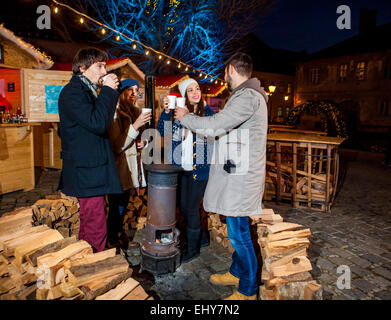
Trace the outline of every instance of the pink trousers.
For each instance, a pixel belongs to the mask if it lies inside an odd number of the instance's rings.
[[[107,235],[107,231],[105,211],[104,204],[104,196],[95,196],[97,197],[79,198],[78,199],[80,207],[80,221],[79,240],[84,240],[88,242],[93,248],[93,252],[99,252],[104,250],[106,245]]]

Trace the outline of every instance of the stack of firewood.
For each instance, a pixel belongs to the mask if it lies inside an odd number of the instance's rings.
[[[34,226],[45,225],[58,231],[63,237],[78,236],[80,225],[79,213],[80,207],[77,198],[67,196],[61,193],[53,195],[49,195],[42,199],[38,200],[32,207],[33,215],[32,220]]]
[[[134,190],[130,197],[127,209],[124,214],[123,227],[124,230],[135,229],[140,230],[144,228],[146,224],[147,208],[147,201],[148,199],[146,193],[146,188],[140,188],[140,193],[138,196]]]
[[[252,223],[257,225],[258,241],[260,246],[263,263],[262,274],[262,280],[264,284],[260,288],[260,296],[262,300],[303,300],[322,299],[322,286],[317,283],[312,277],[310,273],[312,266],[310,261],[307,256],[307,249],[310,243],[308,238],[311,234],[310,229],[306,228],[299,224],[284,222],[281,216],[274,213],[272,209],[263,209],[263,214],[252,216]]]
[[[208,229],[210,232],[211,239],[222,245],[222,246],[226,248],[227,248],[232,254],[234,250],[231,243],[228,238],[227,231],[227,226],[225,222],[220,220],[222,218],[219,214],[209,213],[207,218],[208,224]]]
[[[51,300],[56,299],[69,300],[80,299],[89,300],[93,299],[104,300],[116,299],[142,300],[149,299],[148,295],[135,279],[131,278],[132,270],[124,257],[116,254],[115,248],[94,254],[92,248],[85,240],[78,241],[74,235],[66,238],[57,230],[49,228],[46,224],[37,226],[32,225],[34,215],[32,207],[17,210],[0,218],[0,299],[8,300],[23,299]]]

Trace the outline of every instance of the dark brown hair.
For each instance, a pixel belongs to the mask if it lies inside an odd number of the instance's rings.
[[[119,102],[121,109],[122,110],[128,114],[130,116],[132,123],[134,123],[140,114],[141,112],[139,108],[138,107],[127,102],[125,96],[126,89],[120,94],[119,101]]]
[[[197,105],[197,113],[195,113],[196,115],[200,116],[204,116],[205,112],[205,103],[204,103],[202,91],[201,92],[201,97],[199,102]],[[187,88],[186,87],[185,96],[186,99],[185,104],[190,113],[194,113],[194,106],[192,104],[191,105],[188,97]],[[177,85],[175,89],[173,92],[175,92],[179,93],[179,89]]]
[[[97,48],[91,47],[86,47],[88,48],[83,48],[78,51],[73,60],[72,70],[74,75],[79,75],[81,74],[80,67],[85,67],[83,68],[87,69],[93,64],[97,62],[104,62],[108,60],[108,58],[107,54],[103,51]]]
[[[226,61],[225,65],[225,69],[230,65],[232,65],[235,69],[239,75],[244,76],[250,78],[253,70],[253,63],[252,58],[248,55],[242,52],[238,52],[233,55]]]

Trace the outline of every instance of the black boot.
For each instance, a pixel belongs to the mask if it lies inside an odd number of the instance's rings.
[[[201,232],[201,248],[209,246],[209,231],[208,231],[202,227]]]
[[[187,228],[187,246],[182,255],[181,262],[182,263],[186,263],[196,258],[200,255],[200,245],[201,229],[195,229]]]

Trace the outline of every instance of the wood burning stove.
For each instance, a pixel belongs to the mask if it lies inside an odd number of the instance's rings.
[[[180,232],[176,228],[176,194],[178,174],[182,169],[176,166],[165,164],[152,164],[144,166],[148,174],[148,203],[146,233],[146,239],[141,248],[141,271],[146,270],[156,275],[175,272],[176,268],[180,265],[180,254],[178,237]]]

